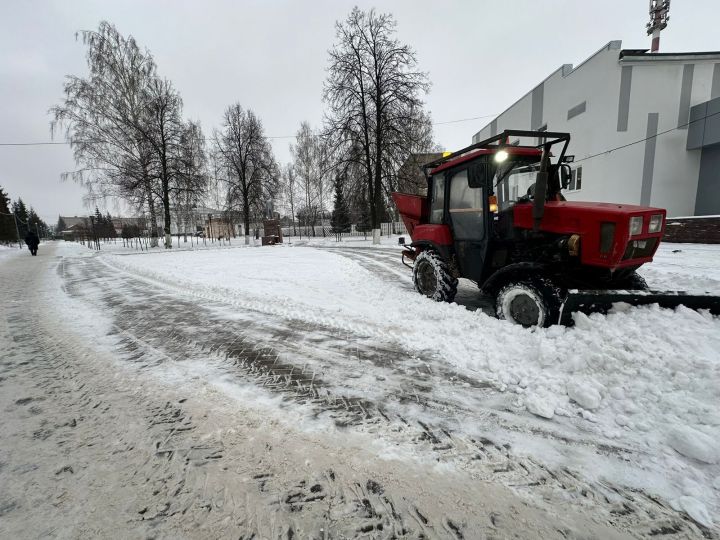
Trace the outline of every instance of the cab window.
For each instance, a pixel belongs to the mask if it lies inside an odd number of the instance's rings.
[[[432,188],[430,212],[430,216],[429,223],[440,224],[444,221],[443,220],[444,199],[445,181],[444,175],[437,175],[432,177]]]
[[[502,194],[500,204],[501,210],[504,210],[515,204],[521,197],[528,196],[532,198],[533,190],[540,164],[536,163],[518,162],[509,162],[504,170],[499,170],[497,179],[498,185],[498,191]]]
[[[484,238],[484,187],[469,187],[468,182],[468,176],[467,171],[461,171],[453,176],[450,184],[449,213],[453,228],[455,240],[477,240]]]

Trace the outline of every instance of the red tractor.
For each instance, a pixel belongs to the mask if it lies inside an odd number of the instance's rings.
[[[565,156],[571,135],[564,133],[508,130],[428,164],[423,167],[428,184],[427,197],[393,192],[393,198],[412,239],[403,252],[403,258],[413,261],[413,280],[417,292],[438,301],[454,301],[459,277],[477,282],[482,292],[494,298],[496,316],[527,327],[572,323],[572,311],[590,312],[606,310],[615,302],[638,304],[658,303],[664,307],[675,307],[682,304],[720,314],[720,298],[672,292],[648,291],[645,281],[635,272],[641,265],[651,261],[663,235],[666,213],[664,209],[621,204],[566,201],[561,192],[570,182],[572,156]],[[531,145],[519,145],[520,139],[534,139]],[[556,160],[551,152],[552,147],[560,148]]]

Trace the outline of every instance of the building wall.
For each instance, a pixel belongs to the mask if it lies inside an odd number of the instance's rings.
[[[569,200],[601,201],[666,207],[669,215],[693,215],[696,204],[701,151],[686,151],[687,125],[675,130],[688,122],[690,107],[710,99],[713,92],[717,92],[720,57],[650,57],[643,55],[627,55],[620,60],[621,41],[613,41],[575,68],[565,64],[473,137],[473,143],[506,129],[536,129],[545,125],[549,131],[569,131],[572,137],[568,152],[576,156],[575,168],[582,167],[582,189],[564,192]]]

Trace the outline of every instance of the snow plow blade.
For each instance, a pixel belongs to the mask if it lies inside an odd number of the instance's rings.
[[[654,291],[632,290],[570,290],[560,312],[559,324],[571,327],[574,323],[572,314],[579,311],[586,314],[597,313],[607,313],[615,303],[626,303],[634,306],[656,304],[664,308],[675,308],[682,305],[695,310],[707,310],[714,315],[720,315],[720,297],[708,294],[691,294],[681,291]]]

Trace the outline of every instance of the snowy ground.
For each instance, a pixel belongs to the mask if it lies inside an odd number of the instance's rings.
[[[277,538],[291,528],[305,538],[321,530],[341,537],[364,533],[371,537],[477,536],[658,535],[685,537],[717,536],[720,505],[720,319],[686,309],[620,308],[608,315],[578,316],[576,327],[529,331],[489,317],[473,284],[463,282],[457,304],[436,304],[415,293],[394,238],[377,247],[362,241],[306,241],[261,249],[236,245],[213,249],[142,253],[109,245],[98,254],[72,244],[42,245],[38,259],[0,252],[0,273],[19,291],[29,279],[38,285],[37,299],[12,296],[0,338],[11,344],[0,382],[7,417],[0,426],[15,434],[6,440],[22,445],[23,422],[44,417],[29,411],[52,390],[24,388],[33,355],[47,354],[80,373],[76,386],[96,384],[99,394],[68,393],[87,402],[65,399],[76,415],[94,419],[89,406],[110,401],[115,424],[133,415],[127,434],[117,425],[115,446],[141,446],[142,417],[170,416],[150,426],[186,423],[157,433],[158,445],[141,468],[128,462],[132,478],[110,474],[111,482],[132,486],[134,477],[162,473],[183,485],[149,496],[148,508],[130,512],[125,492],[114,495],[135,532],[158,526],[164,535],[191,535],[203,523],[209,536],[237,532]],[[666,244],[643,273],[652,288],[720,291],[720,246]],[[0,494],[0,532],[20,531],[30,504],[18,494],[25,473],[18,454],[4,439],[0,463],[0,484],[16,486]],[[212,506],[218,518],[208,519],[196,506],[212,491],[245,501],[232,512]],[[104,469],[99,455],[85,457],[84,478],[95,486]],[[195,464],[192,451],[180,452],[176,437],[210,442]],[[26,324],[37,325],[49,347],[34,346],[20,338]],[[248,461],[244,473],[232,478],[221,473],[232,459]],[[59,462],[51,477],[59,491],[70,476]],[[92,534],[61,520],[56,532]],[[40,446],[52,443],[60,420],[45,419],[51,433]],[[57,504],[36,495],[48,512],[57,514]],[[262,495],[269,481],[272,495]]]

